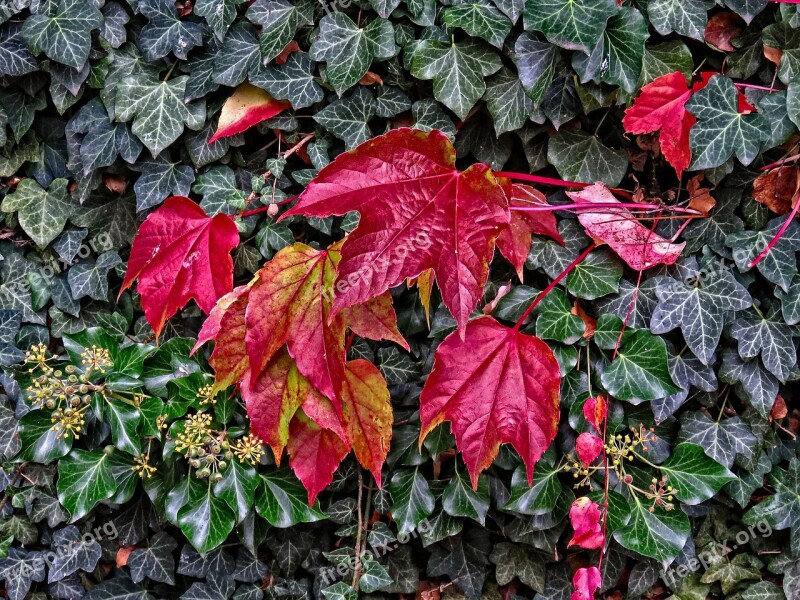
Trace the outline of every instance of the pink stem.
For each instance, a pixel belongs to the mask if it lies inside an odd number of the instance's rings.
[[[740,82],[736,82],[735,85],[736,87],[746,89],[751,89],[770,92],[774,92],[779,91],[773,87],[746,83]]]
[[[517,332],[524,322],[534,309],[547,295],[553,289],[579,264],[581,263],[590,252],[596,248],[596,244],[592,243],[545,288],[532,302],[518,320],[514,326],[513,331]]]
[[[749,263],[748,267],[752,268],[760,263],[770,252],[779,241],[794,219],[800,208],[800,202],[796,194],[794,198],[794,206],[788,217],[776,234],[767,246],[754,260]]]
[[[800,4],[800,0],[768,0],[768,2],[780,3],[791,4]]]
[[[636,204],[604,202],[594,203],[590,202],[584,203],[573,203],[557,205],[510,206],[510,210],[521,212],[549,212],[563,210],[582,210],[593,211],[597,209],[607,209],[611,212],[621,209],[639,211],[668,210],[695,215],[701,215],[699,211],[682,207],[664,206],[653,204]]]
[[[579,182],[567,181],[559,179],[542,176],[512,172],[497,172],[493,174],[497,177],[503,177],[509,179],[514,179],[558,187],[571,188],[578,188],[583,189],[593,184],[588,184]],[[610,188],[616,193],[631,200],[632,196],[630,192],[616,188]]]
[[[249,210],[236,215],[241,218],[245,218],[268,211],[271,205],[272,204],[268,205]],[[281,206],[287,204],[292,201],[296,199],[299,195],[295,195],[289,197],[274,204],[277,206]]]
[[[761,172],[767,171],[776,167],[782,166],[787,163],[796,161],[800,156],[800,154],[795,154],[774,162],[766,165],[759,168],[758,171]],[[797,2],[800,3],[800,0]]]

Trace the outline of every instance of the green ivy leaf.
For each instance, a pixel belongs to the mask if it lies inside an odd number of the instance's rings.
[[[255,470],[251,467],[240,463],[236,460],[231,460],[220,481],[214,484],[214,494],[226,502],[235,515],[237,523],[241,523],[248,515],[254,503],[255,493],[259,483],[259,479]]]
[[[20,225],[23,229],[39,247],[43,248],[51,242],[62,232],[67,220],[75,209],[68,191],[68,181],[64,179],[55,179],[46,190],[32,179],[24,179],[19,184],[14,192],[4,198],[0,207],[5,212],[17,212]]]
[[[659,302],[653,312],[650,328],[653,333],[662,334],[680,327],[687,344],[693,353],[705,364],[710,364],[718,344],[727,317],[732,311],[743,310],[752,305],[752,298],[745,288],[735,280],[729,271],[718,271],[712,277],[696,278],[693,286],[674,279],[664,279],[658,286],[656,292]]]
[[[398,527],[398,535],[407,535],[414,531],[420,523],[432,514],[435,504],[434,497],[424,476],[416,469],[403,469],[396,472],[391,479],[388,490],[392,499],[392,515]]]
[[[71,522],[75,521],[89,513],[97,503],[113,496],[116,487],[109,462],[109,455],[101,450],[88,451],[74,448],[69,455],[59,461],[58,468],[58,497],[61,504],[71,514]]]
[[[534,112],[534,104],[516,74],[507,69],[503,68],[487,82],[486,91],[483,98],[494,122],[496,136],[500,136],[503,133],[521,128]]]
[[[542,557],[531,552],[527,545],[502,542],[495,545],[489,557],[492,563],[496,565],[496,578],[498,585],[503,586],[508,585],[515,578],[524,584],[540,593],[544,591],[545,583],[545,562]]]
[[[601,376],[602,383],[608,392],[615,398],[637,404],[666,396],[681,390],[673,382],[668,369],[668,354],[664,340],[645,330],[636,330],[625,337],[616,358],[604,371]]]
[[[312,62],[307,53],[297,52],[289,56],[285,64],[278,66],[271,65],[258,73],[250,80],[253,84],[266,90],[275,98],[289,101],[294,109],[298,109],[308,107],[321,100],[324,95],[323,90],[315,80],[312,70]]]
[[[749,165],[756,157],[764,140],[770,135],[770,127],[760,113],[745,115],[738,113],[737,92],[731,79],[722,75],[714,75],[706,87],[693,95],[686,103],[686,108],[697,120],[690,133],[690,144],[693,156],[690,168],[694,170],[714,168],[723,164],[734,155],[745,165]]]
[[[554,45],[540,41],[530,33],[524,32],[516,40],[514,48],[514,57],[517,67],[520,81],[535,105],[539,105],[552,81],[556,66],[557,50]]]
[[[475,104],[484,94],[486,87],[484,79],[499,70],[502,64],[495,53],[473,39],[458,43],[451,43],[429,40],[425,40],[416,45],[411,61],[410,71],[415,77],[425,80],[433,79],[434,97],[456,113],[459,118],[464,119]]]
[[[536,322],[536,335],[543,339],[550,339],[559,341],[565,344],[573,344],[581,338],[585,331],[585,324],[580,317],[572,312],[572,305],[567,297],[566,293],[559,289],[553,289],[541,302],[538,309],[539,313]]]
[[[609,19],[605,30],[598,44],[594,46],[588,56],[577,53],[573,55],[573,65],[580,76],[582,83],[593,80],[619,86],[627,92],[632,93],[635,89],[641,73],[644,59],[645,41],[649,36],[647,23],[642,15],[635,7],[622,8],[621,10]]]
[[[456,468],[452,478],[442,494],[442,506],[449,515],[456,517],[465,517],[473,519],[483,525],[490,505],[489,487],[487,478],[483,475],[479,478],[477,491],[473,489],[466,471]]]
[[[614,537],[621,545],[642,555],[661,561],[671,561],[681,552],[691,532],[690,522],[685,514],[679,508],[667,512],[663,507],[657,506],[650,512],[649,502],[635,494],[629,503],[630,515],[628,523],[614,533]]]
[[[738,14],[749,24],[755,16],[762,12],[768,5],[768,0],[725,0],[725,5],[727,6]]]
[[[220,40],[224,39],[227,31],[237,16],[237,6],[243,3],[245,0],[197,0],[194,5],[194,13],[203,17],[214,32],[215,36]]]
[[[376,104],[374,97],[370,91],[363,87],[358,87],[350,96],[333,102],[317,113],[314,118],[317,122],[338,138],[344,140],[347,148],[351,149],[370,138],[372,134],[369,128],[368,123],[375,114]]]
[[[175,566],[173,551],[177,546],[177,542],[165,532],[161,531],[155,534],[149,541],[147,547],[134,550],[130,555],[127,562],[133,582],[138,583],[147,578],[153,581],[174,585],[175,581],[174,576]]]
[[[775,245],[757,266],[758,271],[769,281],[778,285],[782,290],[787,291],[790,283],[797,272],[795,253],[800,249],[800,226],[792,222]],[[768,222],[766,226],[760,231],[738,231],[727,236],[725,244],[733,249],[733,257],[737,267],[742,273],[750,269],[749,264],[754,259],[764,250],[785,222],[785,217],[779,217]]]
[[[313,522],[325,518],[325,514],[320,511],[317,505],[309,507],[306,491],[295,477],[287,471],[282,470],[269,473],[261,473],[259,487],[256,494],[255,506],[258,514],[274,527],[286,528],[301,522]]]
[[[488,0],[479,0],[475,1],[465,1],[445,9],[441,17],[446,26],[462,28],[468,35],[482,38],[497,48],[502,48],[504,41],[510,32],[512,25],[511,21]]]
[[[193,48],[202,44],[202,29],[198,24],[188,20],[182,20],[179,16],[174,3],[169,0],[139,0],[139,11],[148,18],[148,23],[142,28],[139,40],[139,46],[145,58],[150,61],[162,58],[172,53],[177,57],[185,60],[189,51]]]
[[[528,487],[527,478],[524,466],[517,467],[514,471],[511,482],[511,495],[508,501],[502,506],[503,510],[511,511],[527,515],[537,515],[550,513],[555,509],[556,503],[563,489],[562,485],[558,477],[559,471],[551,464],[543,460],[538,463],[534,472],[533,484]]]
[[[533,29],[542,32],[550,42],[565,49],[576,50],[589,54],[599,43],[608,19],[619,11],[615,0],[527,0],[525,4],[524,17],[525,30]]]
[[[726,484],[737,478],[727,468],[708,457],[699,445],[687,443],[682,443],[675,447],[671,456],[660,467],[662,473],[668,476],[668,484],[674,487],[673,494],[681,501],[690,505],[696,505],[712,497]]]
[[[101,26],[102,14],[90,0],[61,0],[45,4],[46,10],[32,15],[26,19],[22,29],[22,35],[35,53],[43,51],[50,59],[78,70],[82,69],[88,58],[91,45],[91,31]]]
[[[674,31],[681,35],[698,40],[703,40],[707,21],[707,12],[715,6],[713,0],[653,0],[648,5],[648,17],[655,30],[662,35],[667,35]]]
[[[398,52],[394,42],[394,31],[391,21],[379,18],[370,22],[363,28],[359,28],[348,16],[341,12],[334,12],[323,17],[319,24],[320,28],[319,33],[311,47],[309,53],[313,60],[326,62],[328,80],[339,95],[354,85],[364,76],[374,59],[389,59]]]
[[[766,316],[752,312],[747,312],[731,324],[730,335],[738,341],[738,347],[739,355],[744,359],[751,359],[760,355],[764,366],[782,382],[786,381],[797,365],[794,345],[792,339],[792,331],[790,327],[777,319],[775,313],[770,313]]]
[[[213,493],[213,487],[210,479],[205,481],[190,477],[188,488],[188,503],[177,512],[178,524],[185,535],[198,552],[204,553],[220,545],[227,537],[234,528],[235,520],[234,515],[224,500]]]
[[[579,263],[567,277],[566,286],[570,293],[579,298],[587,300],[594,300],[601,297],[618,292],[620,280],[623,274],[623,268],[621,263],[607,248],[591,252],[581,263]]]
[[[294,38],[299,26],[313,24],[314,3],[307,0],[257,0],[248,8],[247,17],[254,23],[262,27],[259,41],[265,64],[274,60]]]
[[[728,468],[732,468],[736,456],[742,456],[748,459],[752,458],[758,446],[758,441],[746,423],[738,417],[733,417],[715,421],[703,412],[688,412],[681,418],[681,428],[678,439],[679,442],[688,442],[700,446],[708,456]]]
[[[753,406],[758,413],[765,418],[769,416],[779,391],[779,381],[762,366],[762,361],[757,358],[744,361],[734,349],[726,349],[723,353],[723,362],[719,372],[720,380],[726,383],[737,384],[736,391]]]
[[[759,580],[761,576],[760,568],[763,564],[756,558],[746,554],[740,554],[729,560],[726,556],[719,564],[711,566],[701,577],[701,581],[705,583],[710,583],[719,582],[724,594],[728,595],[737,590],[742,582],[750,580]]]
[[[610,186],[615,186],[619,184],[624,176],[628,165],[628,160],[624,151],[611,149],[602,143],[597,137],[578,130],[558,131],[549,139],[547,155],[548,161],[556,167],[560,176],[567,180],[589,183],[601,181]]]
[[[53,425],[49,412],[36,410],[29,412],[19,420],[19,433],[22,446],[19,456],[20,460],[47,464],[68,454],[71,447],[72,439],[67,439],[60,436],[58,431],[51,430]]]

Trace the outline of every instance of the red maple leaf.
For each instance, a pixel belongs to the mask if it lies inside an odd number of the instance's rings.
[[[691,152],[689,144],[689,132],[696,119],[685,108],[685,104],[693,94],[693,90],[689,88],[686,78],[679,70],[660,77],[642,87],[639,95],[625,113],[623,122],[626,132],[638,134],[652,133],[660,130],[659,139],[661,151],[680,177],[683,170],[687,168],[691,160]]]
[[[497,239],[497,246],[500,252],[515,268],[521,281],[523,277],[523,268],[531,247],[532,233],[547,236],[563,244],[561,237],[557,229],[557,220],[552,212],[529,213],[512,210],[509,223],[501,232]],[[527,185],[504,182],[504,187],[511,207],[549,206],[544,194]]]
[[[580,212],[578,218],[588,234],[597,241],[608,244],[631,268],[641,271],[657,265],[673,265],[681,254],[686,243],[674,244],[643,225],[625,208],[607,208],[607,204],[620,203],[603,183],[597,183],[578,192],[567,192],[568,196],[579,203],[594,203],[606,205],[603,209],[589,210]]]
[[[438,348],[433,369],[423,389],[420,400],[421,440],[434,428],[444,421],[450,421],[457,445],[468,469],[473,486],[477,487],[479,474],[489,466],[497,455],[501,443],[511,443],[526,465],[529,486],[532,481],[534,465],[546,450],[556,435],[559,416],[559,397],[560,381],[559,366],[550,348],[540,339],[506,327],[489,317],[481,317],[468,322],[463,340],[454,333],[447,337]]]
[[[262,121],[272,118],[291,106],[289,102],[275,99],[265,91],[246,82],[238,87],[233,94],[227,99],[222,108],[216,131],[209,141],[211,143],[225,137],[229,137],[242,132]]]
[[[239,244],[238,228],[231,218],[221,213],[210,218],[201,207],[187,197],[174,196],[168,199],[143,222],[134,239],[126,273],[120,294],[138,280],[137,290],[140,295],[146,318],[159,336],[167,319],[193,299],[204,312],[209,313],[219,298],[232,290],[233,284],[233,262],[229,252]]]
[[[351,151],[340,155],[320,172],[301,195],[298,203],[280,218],[296,215],[324,217],[358,211],[361,215],[358,227],[345,239],[336,277],[333,316],[346,307],[359,304],[431,269],[441,290],[443,301],[455,318],[462,336],[469,317],[482,295],[496,238],[509,221],[508,203],[501,186],[487,165],[476,164],[461,172],[455,168],[455,150],[447,137],[439,131],[397,129],[368,141]]]

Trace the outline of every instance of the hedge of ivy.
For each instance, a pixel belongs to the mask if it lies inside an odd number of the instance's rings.
[[[800,14],[796,3],[743,0],[0,0],[0,455],[0,576],[6,597],[105,600],[315,598],[518,598],[589,600],[572,581],[577,570],[601,563],[598,597],[661,600],[800,600],[800,481],[797,342],[800,335],[800,229],[795,222],[800,153]],[[521,457],[508,445],[473,485],[448,423],[420,439],[420,391],[432,370],[436,349],[457,325],[436,290],[425,305],[411,283],[390,290],[398,326],[409,347],[351,336],[346,356],[373,362],[389,387],[394,422],[381,484],[350,455],[313,503],[297,477],[261,447],[236,386],[216,390],[209,348],[191,352],[207,315],[190,302],[155,336],[136,291],[122,286],[134,236],[144,219],[172,196],[189,196],[209,215],[229,214],[241,235],[232,257],[235,284],[246,284],[263,264],[296,242],[324,249],[355,230],[359,215],[279,218],[317,173],[342,153],[400,126],[440,132],[454,142],[459,169],[483,162],[496,173],[535,174],[533,186],[553,204],[570,203],[565,190],[601,181],[629,202],[657,206],[636,216],[649,231],[681,245],[679,260],[637,271],[613,245],[598,244],[543,299],[521,330],[544,340],[558,361],[561,380],[559,434],[536,466],[531,487]],[[509,325],[593,243],[573,210],[557,210],[557,232],[536,231],[520,269],[496,252],[478,311]],[[586,495],[603,509],[603,554],[574,545],[571,507]],[[244,101],[247,129],[215,137],[234,91],[287,102],[265,121]],[[608,401],[603,457],[582,465],[579,434],[595,433],[586,402]]]

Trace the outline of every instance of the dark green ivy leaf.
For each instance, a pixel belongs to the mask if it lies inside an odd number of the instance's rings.
[[[35,53],[43,51],[50,59],[80,70],[82,69],[88,58],[91,45],[91,31],[101,26],[103,16],[91,0],[60,0],[47,3],[46,10],[28,17],[23,26],[22,35]]]
[[[674,448],[673,453],[660,467],[662,473],[668,477],[668,484],[674,487],[674,495],[681,501],[690,505],[696,505],[712,497],[726,484],[736,478],[727,468],[707,456],[701,447],[695,444],[687,443],[681,443]]]
[[[615,0],[527,0],[525,5],[524,20],[526,30],[534,29],[543,33],[551,43],[569,50],[578,50],[588,55],[599,43],[608,19],[618,12],[618,6]]]

